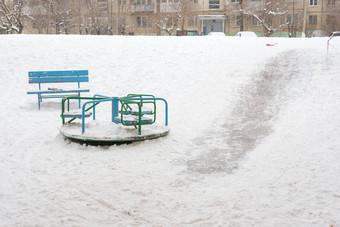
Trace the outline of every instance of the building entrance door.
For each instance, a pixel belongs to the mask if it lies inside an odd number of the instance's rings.
[[[222,21],[206,20],[208,21],[204,21],[203,26],[203,31],[206,33],[204,34],[209,34],[211,32],[223,32],[223,25]]]
[[[224,15],[198,15],[198,17],[201,21],[201,31],[206,35],[210,33],[211,32],[224,32],[224,27],[226,19],[226,16]]]

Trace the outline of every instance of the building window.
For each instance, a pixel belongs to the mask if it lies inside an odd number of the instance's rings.
[[[137,28],[138,27],[142,27],[142,17],[136,17]]]
[[[255,26],[261,26],[261,24],[259,20],[255,17],[252,17],[252,25]]]
[[[285,14],[287,15],[282,15],[281,18],[281,24],[297,25],[299,20],[298,15],[297,13],[296,15],[295,13],[294,18],[293,20],[293,15],[291,14]]]
[[[232,14],[231,19],[230,23],[231,21],[231,26],[234,27],[239,27],[240,26],[240,22],[241,16],[239,15],[233,15]]]
[[[309,18],[309,24],[314,25],[318,24],[317,23],[317,15],[310,15]]]
[[[191,27],[198,27],[198,18],[196,17],[189,17],[188,20],[188,26]]]
[[[327,1],[328,5],[330,5],[334,6],[335,4],[335,0],[329,0]]]
[[[309,0],[309,5],[312,6],[317,6],[318,4],[318,0]]]
[[[326,22],[328,25],[335,25],[336,23],[336,17],[333,15],[329,15],[328,17],[327,15]]]
[[[220,0],[209,0],[209,10],[219,10],[220,6]]]
[[[298,25],[299,21],[299,17],[298,14],[295,14],[293,20],[292,24],[294,25]]]
[[[38,23],[37,21],[33,21],[33,23],[32,27],[35,28],[39,28]]]
[[[119,27],[124,26],[126,26],[126,21],[125,17],[119,17],[118,19],[118,23]]]
[[[137,27],[151,27],[152,22],[151,21],[151,17],[141,16],[140,17],[136,17],[136,21]]]

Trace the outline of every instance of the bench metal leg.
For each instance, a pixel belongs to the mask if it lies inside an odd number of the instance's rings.
[[[41,95],[39,94],[38,94],[38,107],[39,111],[40,109]]]
[[[79,110],[81,107],[81,100],[79,99],[78,101],[79,105]],[[80,97],[80,93],[78,93],[78,97]]]

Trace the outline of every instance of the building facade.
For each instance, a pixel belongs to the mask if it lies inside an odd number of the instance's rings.
[[[308,36],[317,36],[326,35],[332,31],[340,30],[340,0],[208,0],[75,0],[71,1],[63,0],[40,1],[34,0],[26,0],[22,15],[22,19],[24,26],[23,33],[30,34],[86,34],[109,35],[173,35],[182,30],[195,30],[204,35],[210,32],[223,32],[228,35],[233,35],[242,30],[252,31],[264,35],[300,36],[302,32]],[[0,0],[1,2],[6,3],[12,7],[19,0]]]

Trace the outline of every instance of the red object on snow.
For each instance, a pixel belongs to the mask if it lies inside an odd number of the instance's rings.
[[[266,44],[266,46],[275,46],[277,43],[273,44]]]

